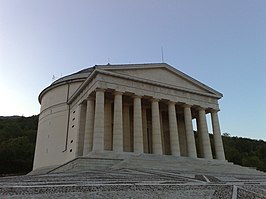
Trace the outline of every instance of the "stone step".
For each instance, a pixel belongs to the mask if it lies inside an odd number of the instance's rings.
[[[73,172],[91,170],[104,170],[108,168],[109,168],[115,164],[116,164],[122,160],[116,159],[97,158],[81,157],[80,158],[76,158],[75,160],[69,162],[50,171],[47,173],[61,173],[69,171]]]
[[[215,173],[238,174],[244,174],[265,175],[265,173],[252,169],[233,164],[226,161],[213,160],[209,160],[200,158],[178,157],[167,155],[142,154],[130,153],[122,153],[120,154],[109,151],[95,153],[97,152],[90,153],[87,157],[80,157],[66,163],[60,166],[55,167],[49,170],[44,168],[43,172],[39,171],[34,171],[38,174],[53,173],[73,172],[86,171],[95,171],[113,169],[111,170],[122,169],[140,169],[153,170],[151,169],[160,170],[164,170],[181,172],[204,173]]]
[[[198,159],[179,157],[181,158],[163,157],[155,156],[151,157],[147,157],[147,155],[142,155],[126,159],[119,163],[113,166],[112,169],[131,168],[131,169],[138,168],[152,169],[163,170],[172,170],[186,172],[192,172],[211,173],[246,174],[257,174],[257,175],[261,174],[265,175],[265,173],[250,168],[244,167],[237,165],[231,164],[225,161],[211,160]]]

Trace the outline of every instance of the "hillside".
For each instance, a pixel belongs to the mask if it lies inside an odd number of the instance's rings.
[[[259,170],[266,172],[266,142],[262,140],[255,140],[247,138],[235,137],[223,136],[224,149],[225,151],[226,159],[230,162],[232,162],[236,164],[248,167],[253,167],[258,169]]]
[[[34,153],[36,136],[38,120],[38,116],[25,117],[17,116],[13,116],[11,117],[0,117],[0,175],[7,174],[24,174],[29,172],[32,168]]]
[[[18,116],[6,117],[0,116],[0,175],[25,174],[31,171],[33,162],[34,153],[36,136],[38,121],[38,116],[24,117]],[[226,158],[230,162],[240,165],[250,167],[254,167],[262,171],[266,171],[266,142],[262,140],[255,140],[246,138],[232,137],[227,134],[223,135],[223,140]],[[210,135],[211,141],[213,146],[213,137],[211,133]],[[196,137],[196,143],[197,141],[197,134],[195,131]]]

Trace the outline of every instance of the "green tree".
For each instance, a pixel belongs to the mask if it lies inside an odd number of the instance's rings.
[[[24,174],[30,172],[32,168],[35,146],[36,137],[38,120],[38,116],[27,117],[0,117],[0,175],[13,174]]]

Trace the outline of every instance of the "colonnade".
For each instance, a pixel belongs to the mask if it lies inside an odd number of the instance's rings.
[[[133,102],[132,105],[133,118],[132,125],[122,121],[127,121],[128,114],[129,110],[123,109],[123,92],[114,91],[113,93],[112,126],[111,147],[112,151],[120,153],[124,152],[124,146],[130,142],[129,139],[133,139],[132,143],[133,147],[132,152],[137,153],[144,153],[146,148],[147,136],[144,132],[147,125],[146,114],[143,113],[142,101],[142,97],[137,95],[132,95],[131,98]],[[202,107],[185,104],[178,104],[178,106],[182,108],[182,117],[184,121],[184,129],[186,149],[186,156],[194,158],[197,158],[199,153],[202,158],[213,159],[206,118],[206,110]],[[86,155],[91,151],[101,152],[105,150],[105,128],[105,89],[95,89],[95,97],[88,97],[87,101],[86,118],[84,132],[83,152],[78,155]],[[150,153],[162,155],[163,153],[162,125],[159,104],[162,99],[151,98],[150,97],[151,121],[151,149]],[[180,138],[178,124],[179,126],[176,107],[178,102],[166,101],[165,99],[163,103],[167,104],[169,137],[170,152],[174,156],[181,156]],[[223,145],[221,135],[217,110],[209,109],[211,116],[213,133],[215,158],[219,160],[225,160]],[[192,109],[197,112],[196,118],[197,122],[198,140],[198,148],[196,145],[192,122]],[[131,136],[123,132],[129,128],[133,128],[132,131],[133,135]]]

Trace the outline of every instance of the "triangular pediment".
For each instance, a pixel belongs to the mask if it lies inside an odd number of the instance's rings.
[[[204,93],[208,94],[215,95],[220,98],[222,94],[196,80],[172,67],[167,64],[148,64],[144,65],[117,65],[119,66],[111,65],[107,67],[103,66],[98,67],[102,70],[110,71],[110,72],[135,78],[142,80],[146,80],[168,86],[175,87],[181,89],[198,92],[204,94]]]

